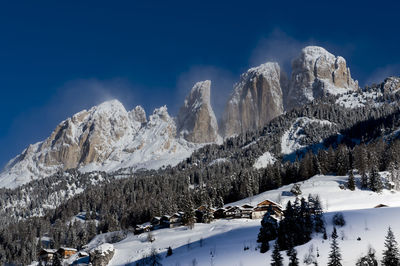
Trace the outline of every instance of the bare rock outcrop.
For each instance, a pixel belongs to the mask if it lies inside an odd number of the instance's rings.
[[[113,244],[105,243],[93,249],[89,252],[90,256],[90,262],[91,262],[93,266],[107,266],[110,261],[113,258],[115,251]]]
[[[350,90],[358,90],[358,82],[353,80],[351,77],[350,70],[346,64],[346,60],[340,56],[335,56],[324,49],[324,48],[316,46],[308,46],[303,49],[299,57],[292,61],[292,72],[290,84],[284,92],[285,103],[285,109],[289,110],[294,107],[303,105],[321,96],[329,94],[335,94],[333,95],[344,93]]]
[[[223,119],[223,132],[225,137],[228,137],[243,133],[250,130],[254,130],[266,125],[269,121],[283,113],[283,105],[282,88],[286,87],[288,82],[286,74],[282,72],[277,63],[266,63],[254,68],[249,69],[247,72],[241,75],[240,80],[234,87],[234,91],[227,103]]]
[[[190,93],[186,98],[184,104],[180,109],[177,119],[178,132],[188,141],[196,143],[205,143],[216,142],[218,139],[218,124],[210,102],[210,93],[211,81],[207,80],[206,81],[198,82],[193,86]]]
[[[381,83],[381,88],[382,92],[387,93],[395,93],[399,91],[400,89],[400,77],[389,77],[385,79],[383,83]]]

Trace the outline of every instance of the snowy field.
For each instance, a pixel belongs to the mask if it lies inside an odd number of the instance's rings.
[[[221,219],[208,224],[196,224],[193,230],[183,227],[168,229],[163,229],[152,232],[155,238],[153,243],[147,242],[147,234],[135,235],[128,235],[126,239],[114,244],[116,251],[114,256],[109,265],[133,265],[153,248],[163,257],[162,264],[167,265],[269,265],[272,250],[262,254],[258,250],[257,236],[260,226],[260,220],[239,219],[231,220]],[[365,254],[369,245],[377,250],[377,259],[381,259],[384,246],[384,240],[388,226],[391,226],[398,240],[400,240],[400,193],[386,190],[379,194],[358,189],[354,191],[340,189],[339,185],[346,181],[348,177],[316,176],[301,184],[302,195],[307,197],[309,193],[320,196],[326,213],[327,231],[330,236],[333,228],[331,220],[336,211],[342,211],[346,221],[346,226],[338,228],[340,250],[343,257],[343,265],[354,265],[361,254]],[[303,265],[303,259],[312,244],[315,256],[319,253],[318,261],[319,265],[326,265],[330,248],[330,240],[322,240],[322,235],[314,235],[310,242],[296,248],[301,265]],[[245,203],[255,204],[267,198],[280,202],[285,205],[288,200],[293,200],[294,197],[279,196],[284,191],[290,191],[290,185],[227,205],[241,205]],[[90,243],[91,248],[101,243],[102,236],[100,235]],[[173,255],[166,258],[166,252],[169,245],[173,250]],[[387,204],[388,208],[373,208],[379,204]],[[288,262],[286,253],[282,252],[286,266]],[[273,240],[269,245],[273,247]]]

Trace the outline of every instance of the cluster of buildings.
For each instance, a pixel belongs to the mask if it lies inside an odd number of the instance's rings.
[[[273,211],[271,216],[277,220],[281,220],[283,213],[283,209],[281,205],[271,200],[266,199],[255,206],[249,204],[245,204],[240,206],[229,206],[217,209],[213,208],[208,208],[205,206],[201,206],[195,210],[196,222],[200,223],[203,222],[206,215],[215,219],[237,219],[241,218],[254,219],[261,219],[269,211]],[[134,232],[136,234],[147,232],[163,228],[173,228],[183,225],[182,221],[184,212],[178,212],[171,215],[164,215],[160,217],[153,217],[152,220],[146,223],[136,226]],[[62,247],[57,250],[55,249],[43,249],[38,253],[39,260],[46,264],[51,263],[56,255],[58,255],[63,259],[67,259],[76,254],[77,259],[81,262],[89,263],[89,254],[85,252],[77,250],[73,248]]]
[[[54,259],[57,255],[62,259],[67,259],[74,255],[78,253],[78,258],[89,258],[89,254],[87,252],[83,252],[83,251],[78,252],[77,249],[65,247],[61,247],[57,250],[58,249],[42,249],[40,250],[38,255],[39,261],[40,261],[46,264],[51,263],[52,263]]]
[[[254,219],[260,219],[266,214],[269,209],[271,209],[273,213],[271,216],[279,221],[283,215],[283,209],[281,205],[271,200],[267,199],[259,203],[255,207],[249,204],[245,204],[241,206],[229,206],[217,209],[211,208],[206,208],[206,206],[201,206],[195,210],[196,218],[197,222],[201,223],[206,212],[211,212],[212,217],[215,219],[237,219],[241,218]],[[155,217],[149,222],[139,225],[135,226],[135,234],[138,234],[155,230],[162,228],[173,228],[182,225],[182,218],[185,212],[178,212],[171,215],[164,215],[160,217]]]

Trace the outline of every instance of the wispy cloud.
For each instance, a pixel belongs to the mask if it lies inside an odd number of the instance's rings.
[[[59,88],[56,89],[45,105],[28,108],[22,113],[14,119],[13,123],[9,128],[7,136],[1,139],[0,143],[3,147],[8,146],[8,153],[1,158],[0,164],[5,164],[7,160],[19,153],[30,144],[44,139],[49,136],[58,124],[62,121],[83,109],[87,109],[102,102],[112,99],[119,99],[128,109],[132,107],[135,99],[132,87],[127,81],[120,79],[105,80],[91,79],[84,79],[68,82]],[[6,159],[5,156],[11,156]]]
[[[189,93],[194,84],[199,81],[211,80],[211,98],[213,109],[217,117],[221,117],[226,103],[229,96],[233,89],[233,85],[240,77],[234,77],[232,73],[226,70],[212,66],[193,66],[186,72],[181,74],[177,81],[178,95],[179,93],[178,99],[179,97],[178,105],[181,106],[184,99]]]
[[[378,68],[374,71],[374,72],[370,74],[366,81],[366,85],[370,85],[373,83],[379,83],[383,82],[384,79],[390,76],[400,76],[400,64],[393,64]]]
[[[306,42],[300,41],[288,35],[284,32],[278,29],[274,29],[267,37],[261,38],[253,52],[250,58],[250,65],[253,66],[259,65],[266,62],[278,62],[283,69],[289,74],[291,66],[291,61],[297,56],[298,56],[302,48],[303,48],[307,45],[312,45],[315,43],[311,40]]]

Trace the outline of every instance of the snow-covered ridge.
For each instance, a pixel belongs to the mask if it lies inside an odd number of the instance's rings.
[[[65,170],[71,168],[77,168],[83,171],[104,171],[111,172],[123,168],[130,168],[134,170],[142,168],[153,169],[168,165],[174,165],[189,156],[197,148],[202,145],[191,143],[176,136],[176,127],[174,119],[169,116],[166,106],[156,109],[147,121],[143,108],[139,106],[128,112],[118,100],[110,100],[88,110],[84,110],[60,123],[48,139],[41,142],[31,145],[18,156],[10,161],[0,175],[0,186],[12,188],[28,182],[34,179],[41,178],[51,175],[60,170]]]
[[[314,144],[322,141],[322,139],[312,141],[307,141],[306,138],[308,136],[304,131],[307,126],[311,124],[317,124],[321,127],[332,127],[333,123],[327,120],[313,119],[306,117],[298,117],[293,123],[289,129],[282,135],[281,140],[281,153],[286,155],[291,154],[306,147],[308,143],[309,144]]]

